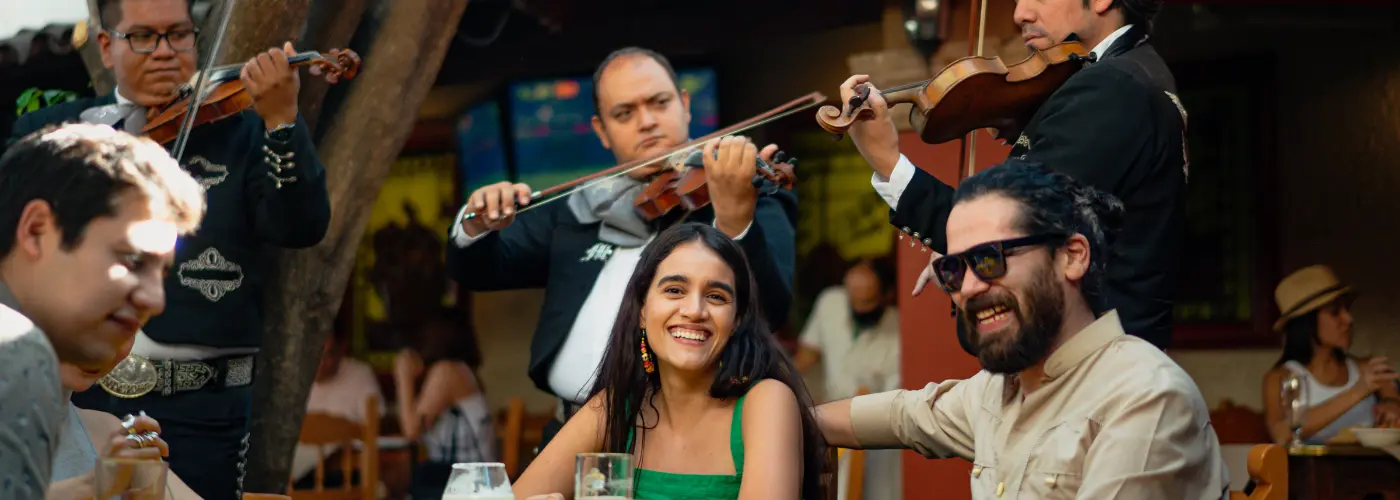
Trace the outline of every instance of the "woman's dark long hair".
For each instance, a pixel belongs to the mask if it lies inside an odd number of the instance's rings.
[[[1295,361],[1306,366],[1312,361],[1314,354],[1314,345],[1321,345],[1318,326],[1318,309],[1293,318],[1283,325],[1284,343],[1282,355],[1275,363],[1275,367],[1281,366],[1288,361]],[[1332,348],[1332,355],[1338,362],[1344,362],[1347,356],[1345,352],[1340,349]],[[1338,307],[1335,303],[1326,307]]]
[[[604,392],[604,450],[615,453],[631,453],[628,443],[629,432],[635,429],[643,403],[654,407],[653,399],[662,389],[658,373],[646,374],[641,360],[640,345],[643,337],[640,316],[648,291],[660,264],[677,247],[688,242],[699,242],[717,254],[732,268],[735,277],[736,313],[734,330],[718,359],[721,363],[709,391],[710,396],[719,399],[737,398],[762,379],[774,379],[786,385],[796,394],[801,410],[803,445],[803,499],[824,498],[822,480],[826,457],[826,445],[812,413],[813,401],[800,376],[776,340],[760,311],[757,286],[742,249],[730,238],[710,226],[697,223],[686,223],[674,226],[660,233],[644,251],[628,285],[590,398]],[[640,441],[641,428],[633,443]]]

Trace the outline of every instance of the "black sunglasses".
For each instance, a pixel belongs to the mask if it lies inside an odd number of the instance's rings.
[[[960,253],[942,256],[930,263],[941,286],[949,294],[961,289],[966,270],[970,268],[979,279],[986,281],[998,279],[1007,273],[1006,259],[1015,249],[1054,242],[1062,242],[1068,236],[1060,234],[1039,234],[1029,236],[980,244]]]

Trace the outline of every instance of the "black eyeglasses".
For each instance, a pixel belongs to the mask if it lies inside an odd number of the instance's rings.
[[[1007,271],[1006,259],[1015,249],[1065,240],[1068,236],[1060,234],[1040,234],[980,244],[960,253],[942,256],[930,263],[941,286],[949,294],[961,289],[966,270],[970,268],[979,279],[986,281],[998,279],[1004,276]]]
[[[106,30],[114,36],[126,40],[133,52],[144,54],[153,53],[162,39],[166,40],[173,51],[184,52],[194,49],[197,36],[199,32],[199,28],[184,28],[162,33],[146,31],[134,33],[124,33],[114,30]]]

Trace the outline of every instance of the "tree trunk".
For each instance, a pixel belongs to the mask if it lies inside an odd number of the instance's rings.
[[[313,4],[307,18],[306,25],[301,37],[294,46],[300,51],[315,51],[325,53],[332,49],[348,47],[366,9],[367,4],[366,0],[342,0],[337,2],[320,1]],[[310,130],[315,133],[321,120],[328,117],[321,116],[321,111],[325,105],[325,97],[332,86],[322,78],[303,79],[299,99],[299,107]]]
[[[292,459],[308,395],[320,359],[322,343],[342,300],[368,216],[383,181],[412,128],[418,108],[435,79],[468,0],[417,0],[405,2],[378,0],[356,38],[368,41],[360,76],[348,83],[338,116],[348,118],[322,122],[325,138],[317,145],[322,162],[327,166],[332,215],[327,235],[321,243],[307,250],[281,252],[278,271],[267,288],[263,349],[256,369],[252,423],[245,492],[282,492],[287,487]]]
[[[199,45],[201,69],[211,56],[216,58],[215,65],[242,64],[257,54],[274,47],[281,47],[286,41],[294,41],[305,23],[311,0],[237,0],[224,38],[220,45],[218,54],[210,54],[213,43],[218,36],[221,21],[230,0],[222,0],[216,8],[210,10],[208,16],[202,21]],[[301,79],[306,80],[307,75],[303,74]]]
[[[115,88],[115,82],[113,74],[105,68],[101,60],[101,54],[99,45],[97,41],[97,35],[102,28],[96,0],[87,0],[89,17],[86,22],[87,26],[86,40],[78,50],[90,78],[95,94],[100,96],[110,94]]]

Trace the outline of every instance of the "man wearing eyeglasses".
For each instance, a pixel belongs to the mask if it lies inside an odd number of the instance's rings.
[[[152,361],[157,377],[125,377],[119,368],[101,382],[102,390],[90,390],[74,396],[77,406],[122,415],[145,412],[162,423],[163,437],[171,446],[170,467],[204,499],[239,499],[245,458],[255,356],[261,343],[262,284],[271,277],[261,247],[305,248],[321,241],[329,223],[329,204],[324,171],[297,107],[299,76],[286,60],[293,48],[290,44],[258,54],[243,66],[240,77],[254,100],[253,110],[193,129],[180,163],[204,188],[208,211],[199,231],[178,241],[174,266],[165,274],[166,311],[148,323],[136,339],[131,355]],[[169,104],[197,71],[196,42],[199,36],[187,0],[98,0],[102,29],[95,34],[105,66],[113,72],[117,85],[114,94],[36,110],[17,119],[13,132],[17,138],[46,124],[69,121],[104,123],[139,134],[148,110]]]
[[[818,425],[831,446],[871,449],[908,448],[930,458],[960,457],[973,462],[970,479],[973,498],[1048,498],[1227,499],[1229,477],[1209,418],[1209,410],[1193,380],[1167,355],[1139,337],[1126,335],[1119,316],[1101,294],[1111,248],[1123,219],[1124,206],[1116,199],[1039,164],[1014,159],[965,180],[955,191],[946,226],[949,254],[934,260],[934,278],[958,309],[983,369],[967,380],[947,380],[916,391],[898,390],[827,403],[817,408]]]

